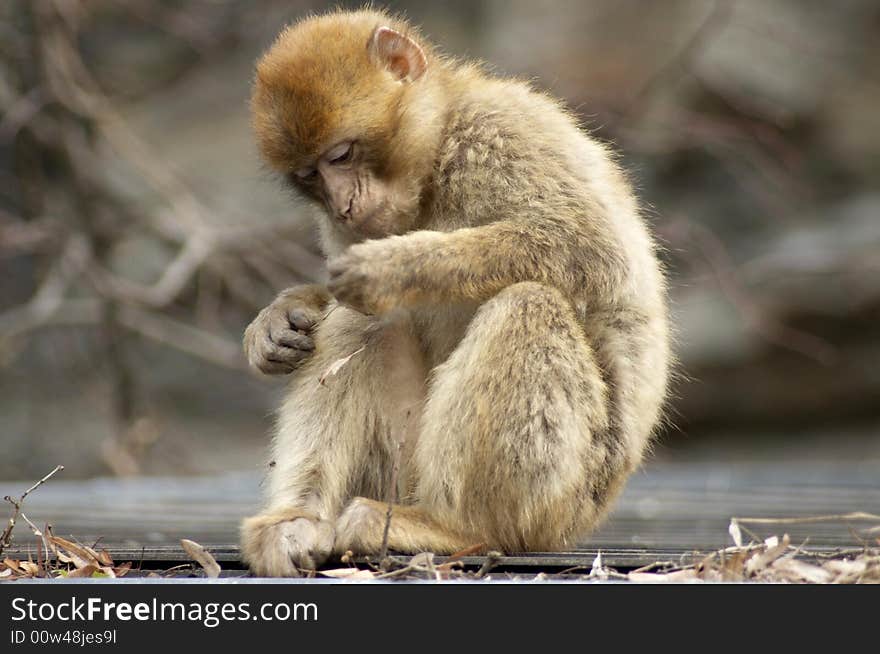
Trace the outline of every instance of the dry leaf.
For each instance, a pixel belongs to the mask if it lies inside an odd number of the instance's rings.
[[[220,566],[211,554],[201,545],[191,540],[185,539],[181,539],[181,545],[186,553],[203,568],[207,577],[212,578],[219,577],[221,570]]]
[[[350,567],[348,568],[344,568],[318,571],[318,574],[328,577],[340,579],[373,579],[375,575],[371,570],[363,570],[356,568]]]
[[[115,564],[106,549],[101,549],[97,554],[97,558],[101,565],[107,567],[111,567]]]
[[[71,571],[67,574],[67,578],[90,578],[93,574],[99,570],[98,566],[93,564],[89,564]]]
[[[738,547],[742,547],[742,534],[740,528],[736,519],[731,519],[728,529],[729,533],[731,536],[735,545]]]
[[[433,564],[434,554],[431,552],[421,552],[411,557],[408,565],[415,567],[421,567],[431,569],[433,568]]]
[[[702,582],[698,575],[697,571],[693,569],[685,569],[667,573],[631,572],[626,577],[631,581],[641,583],[680,583],[685,582],[698,583]]]
[[[20,569],[25,573],[30,576],[37,576],[40,572],[40,567],[35,563],[31,561],[19,561]]]
[[[828,560],[822,567],[836,576],[831,581],[831,583],[854,583],[859,581],[865,574],[868,570],[868,563],[865,559],[849,560]]]
[[[364,350],[366,346],[363,346],[347,356],[333,362],[319,379],[319,383],[326,386],[325,382],[328,377],[335,376],[351,359],[353,357]]]
[[[132,562],[126,562],[114,568],[115,576],[118,577],[122,577],[126,575],[130,570],[132,566]]]
[[[765,540],[765,550],[751,557],[746,563],[746,575],[752,575],[763,570],[785,553],[790,543],[789,535],[785,533],[781,542],[775,536]]]
[[[743,572],[744,563],[750,557],[751,553],[746,550],[740,550],[732,553],[724,559],[721,569],[721,581],[742,581],[744,577]]]
[[[790,558],[785,558],[777,560],[772,564],[772,571],[784,579],[793,582],[826,583],[830,581],[832,577],[832,573],[820,567]]]
[[[97,568],[101,567],[101,563],[96,553],[90,548],[72,542],[57,536],[52,536],[48,538],[52,544],[64,550],[64,552],[57,552],[58,559],[65,563],[73,563],[76,568],[82,568],[93,563]]]

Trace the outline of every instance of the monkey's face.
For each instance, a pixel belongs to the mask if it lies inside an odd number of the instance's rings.
[[[304,194],[322,204],[330,218],[357,236],[376,238],[405,231],[417,208],[410,194],[393,183],[383,172],[368,144],[356,141],[341,141],[318,156],[313,165],[303,166],[291,172],[288,177],[292,184]]]
[[[421,94],[421,82],[428,64],[422,48],[410,37],[381,24],[386,17],[373,11],[350,14],[333,14],[307,19],[286,30],[258,63],[252,99],[253,123],[262,154],[269,164],[284,175],[298,190],[324,207],[329,218],[358,238],[375,238],[411,230],[418,213],[426,156],[413,156],[422,140],[412,125],[415,112],[407,109],[413,96]]]

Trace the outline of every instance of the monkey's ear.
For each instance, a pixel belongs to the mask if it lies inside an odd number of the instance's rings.
[[[369,41],[368,48],[371,54],[380,64],[386,68],[400,81],[415,81],[424,75],[427,69],[427,59],[421,47],[414,41],[408,37],[388,27],[380,26],[374,32]]]

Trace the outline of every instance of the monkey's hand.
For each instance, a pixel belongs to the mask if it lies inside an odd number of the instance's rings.
[[[391,237],[383,239],[368,241],[351,246],[341,255],[328,262],[328,271],[330,275],[328,290],[338,301],[366,314],[380,315],[386,312],[402,301],[401,278],[407,272],[406,254],[398,246],[400,237]]]
[[[263,309],[245,331],[243,343],[248,362],[256,370],[269,375],[288,374],[295,370],[311,355],[315,348],[311,333],[321,319],[331,295],[322,286],[304,285],[285,290],[267,307]]]

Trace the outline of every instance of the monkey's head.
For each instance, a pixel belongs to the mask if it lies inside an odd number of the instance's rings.
[[[304,195],[324,205],[330,218],[359,239],[406,232],[414,226],[425,178],[429,175],[439,136],[439,121],[442,114],[429,70],[437,60],[406,23],[380,12],[364,11],[352,13],[333,13],[306,19],[287,28],[258,63],[251,102],[254,128],[263,157],[272,168],[282,173]]]

